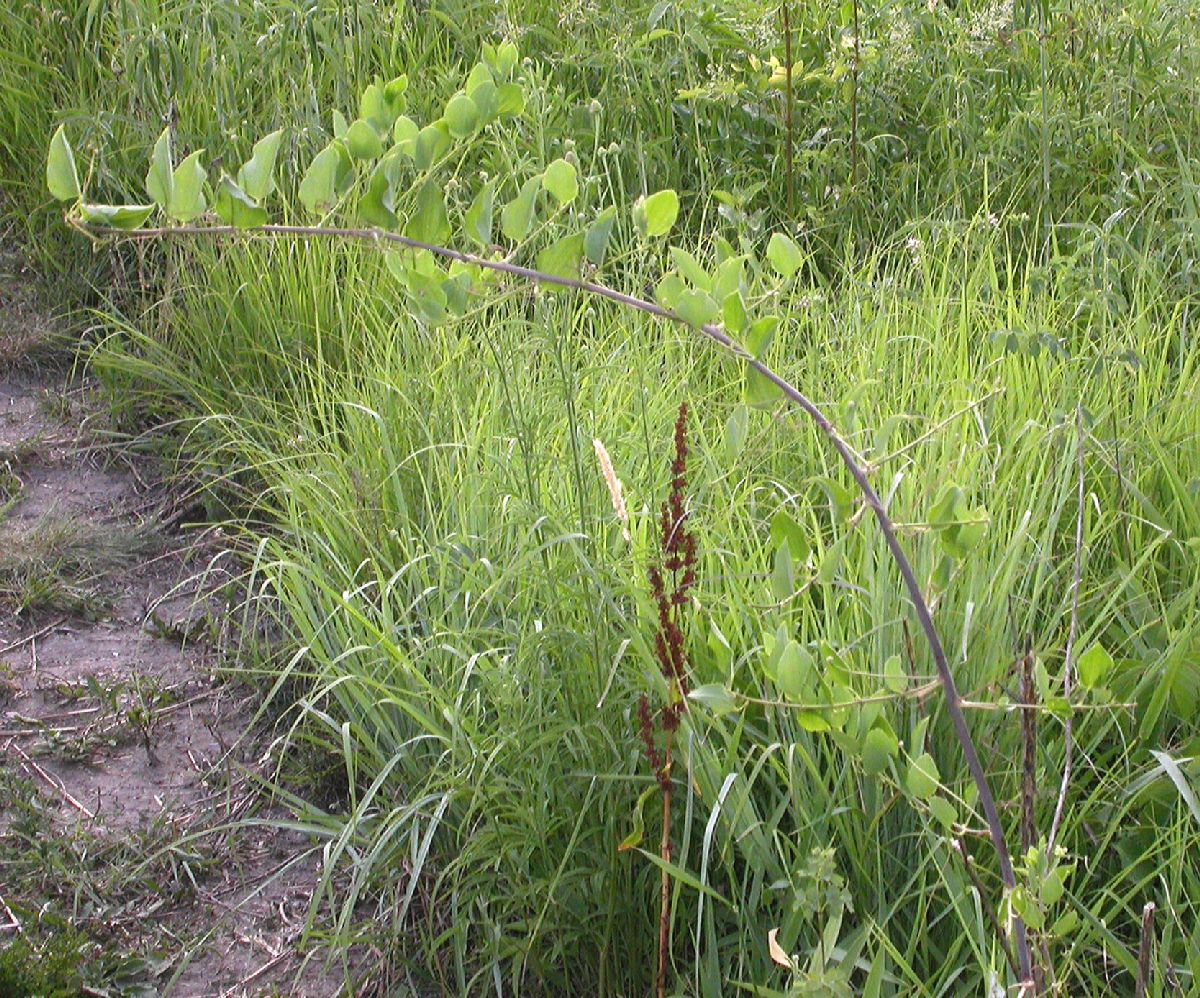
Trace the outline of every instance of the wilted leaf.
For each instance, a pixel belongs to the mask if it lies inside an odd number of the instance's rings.
[[[795,970],[793,962],[789,956],[777,942],[778,928],[773,928],[768,933],[767,937],[769,954],[772,961],[778,965],[791,970]]]
[[[90,225],[105,226],[125,230],[132,230],[141,226],[154,210],[155,205],[125,205],[115,206],[80,203],[79,208],[80,214],[84,222]]]

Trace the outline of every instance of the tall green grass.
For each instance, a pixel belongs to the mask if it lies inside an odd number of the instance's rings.
[[[957,746],[933,695],[848,711],[848,737],[883,716],[910,753],[934,756],[984,883],[978,897],[942,823],[903,793],[903,765],[873,777],[835,734],[809,731],[763,672],[778,633],[836,652],[853,693],[876,692],[894,655],[920,684],[933,668],[905,638],[906,600],[870,517],[839,514],[849,482],[817,436],[785,412],[754,415],[745,447],[728,447],[726,424],[740,398],[740,368],[683,332],[584,298],[505,287],[462,319],[431,329],[407,313],[378,254],[355,246],[234,244],[176,250],[152,263],[150,286],[111,299],[91,361],[121,417],[176,425],[184,469],[244,543],[247,592],[287,637],[289,658],[263,660],[263,682],[297,697],[283,724],[285,745],[335,762],[332,785],[292,798],[300,823],[326,844],[312,930],[340,948],[367,941],[389,955],[391,980],[432,981],[448,994],[645,994],[653,981],[657,869],[637,852],[618,852],[647,785],[633,708],[655,678],[646,585],[679,401],[692,406],[691,502],[703,560],[689,648],[696,686],[716,682],[758,702],[720,717],[694,705],[680,747],[673,966],[680,994],[976,994],[1005,979],[1004,961],[984,912],[1001,898]],[[1195,785],[1200,509],[1194,270],[1195,9],[1157,4],[1045,10],[997,5],[901,5],[864,11],[859,108],[864,181],[849,189],[844,29],[835,11],[797,11],[797,48],[811,77],[798,87],[797,184],[803,219],[783,219],[781,100],[748,60],[782,54],[775,5],[366,4],[176,3],[49,8],[31,1],[3,13],[4,46],[38,68],[5,94],[0,183],[34,230],[49,225],[35,177],[54,120],[96,131],[98,190],[135,191],[150,140],[174,105],[181,145],[244,152],[263,131],[288,123],[300,162],[323,140],[328,105],[348,107],[371,74],[407,71],[418,110],[450,95],[484,39],[519,35],[533,96],[527,115],[470,166],[503,177],[573,148],[610,202],[669,185],[685,193],[685,244],[706,259],[719,235],[761,255],[769,229],[786,224],[814,255],[802,281],[775,304],[787,320],[769,359],[825,406],[873,471],[925,583],[966,697],[985,762],[1015,839],[1022,758],[1015,664],[1029,643],[1057,687],[1077,592],[1079,650],[1101,644],[1115,660],[1110,699],[1075,715],[1075,772],[1058,841],[1076,865],[1053,917],[1073,912],[1078,924],[1045,944],[1062,994],[1132,993],[1142,905],[1159,906],[1152,994],[1196,987],[1199,813],[1185,791]],[[927,515],[945,484],[955,483],[991,518],[983,544],[947,575]],[[788,510],[813,548],[785,601],[773,590],[771,518]],[[1048,831],[1065,754],[1061,717],[1039,716],[1037,825]],[[591,453],[595,438],[612,454],[633,517],[626,543]],[[612,278],[636,293],[662,261],[630,252]],[[806,969],[793,980],[770,959],[766,938],[772,929]],[[1085,490],[1082,575],[1073,582],[1079,454]]]
[[[151,338],[124,327],[101,346],[93,362],[124,404],[148,403],[191,419],[190,450],[201,469],[239,470],[221,486],[274,528],[246,527],[259,546],[251,579],[301,648],[290,668],[313,685],[298,707],[295,733],[345,760],[347,810],[309,815],[313,830],[329,837],[328,878],[350,871],[352,886],[335,894],[347,941],[364,901],[452,993],[550,988],[641,994],[651,980],[655,871],[640,858],[617,854],[646,777],[630,708],[652,677],[643,568],[651,556],[675,405],[685,397],[694,411],[693,504],[704,553],[692,654],[694,678],[772,700],[760,663],[776,629],[839,649],[867,691],[891,654],[906,655],[904,603],[880,538],[865,521],[843,537],[844,559],[830,582],[814,581],[823,551],[843,535],[830,514],[827,478],[846,484],[817,437],[785,417],[761,421],[736,459],[727,457],[723,427],[739,396],[739,372],[686,335],[576,299],[508,297],[443,330],[423,329],[376,292],[385,272],[376,256],[353,249],[278,246],[197,258],[195,289],[181,288],[168,325]],[[1060,841],[1079,862],[1068,895],[1083,927],[1055,945],[1053,963],[1069,991],[1089,993],[1132,965],[1141,903],[1156,898],[1185,965],[1195,869],[1186,856],[1200,828],[1148,749],[1190,756],[1196,733],[1186,694],[1145,723],[1153,692],[1173,668],[1192,669],[1198,503],[1196,372],[1183,317],[1150,264],[1129,283],[1129,313],[1097,334],[1058,284],[1032,289],[1029,260],[1006,254],[1001,235],[984,221],[926,242],[920,265],[883,250],[838,287],[797,293],[788,334],[771,359],[838,413],[907,530],[922,578],[934,579],[938,550],[920,525],[942,484],[953,479],[992,516],[985,546],[935,591],[937,618],[969,698],[999,705],[1016,697],[1013,666],[1027,634],[1052,675],[1059,674],[1070,612],[1077,449],[1085,449],[1086,541],[1080,600],[1080,646],[1100,640],[1121,661],[1115,706],[1077,716],[1077,772]],[[861,770],[827,735],[807,733],[789,708],[765,707],[718,719],[695,707],[688,722],[688,799],[678,860],[725,901],[679,886],[675,915],[681,973],[697,995],[779,980],[764,947],[771,927],[802,950],[823,930],[800,909],[811,850],[831,845],[854,906],[841,944],[868,968],[876,952],[900,993],[981,990],[1000,959],[939,826]],[[803,525],[816,551],[796,597],[780,607],[771,591],[769,519],[784,507]],[[1019,721],[1002,707],[980,714],[976,728],[1001,800],[1018,799]],[[932,711],[929,745],[955,795],[971,800],[954,741],[932,703],[887,711],[902,740]],[[589,449],[593,436],[604,441],[629,492],[634,541],[624,544]],[[1039,757],[1039,825],[1048,830],[1062,759],[1061,722],[1046,715]],[[1035,334],[1060,329],[1065,353],[1014,354],[996,331]],[[1083,438],[1076,435],[1075,406],[1086,410]]]

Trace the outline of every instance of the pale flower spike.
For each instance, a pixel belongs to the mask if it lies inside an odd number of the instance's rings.
[[[625,541],[631,544],[631,538],[629,530],[629,518],[624,499],[621,482],[617,477],[613,467],[611,459],[604,445],[598,438],[594,438],[593,443],[596,456],[615,512],[622,525],[622,533]]]

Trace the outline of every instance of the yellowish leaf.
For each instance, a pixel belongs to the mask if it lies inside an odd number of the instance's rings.
[[[790,970],[794,970],[794,965],[792,959],[777,942],[778,928],[773,928],[768,933],[767,938],[769,954],[773,962]]]

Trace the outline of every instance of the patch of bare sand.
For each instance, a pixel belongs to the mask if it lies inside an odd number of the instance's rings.
[[[265,805],[252,774],[263,772],[263,738],[246,734],[258,702],[254,693],[221,677],[218,642],[204,638],[220,632],[222,609],[212,565],[220,562],[219,540],[210,534],[191,539],[161,528],[155,516],[165,501],[131,468],[121,466],[80,437],[77,406],[53,377],[37,371],[0,375],[0,469],[7,493],[0,491],[0,769],[21,775],[48,803],[48,833],[61,841],[65,855],[119,856],[132,870],[88,880],[86,887],[98,895],[79,920],[82,930],[157,961],[153,986],[180,998],[231,998],[254,995],[336,996],[344,993],[341,972],[324,970],[321,953],[302,953],[301,936],[317,876],[317,859],[303,836],[243,819],[282,816]],[[4,882],[0,867],[0,897],[12,912],[36,910],[37,884]],[[0,799],[0,852],[18,817],[14,802]]]

